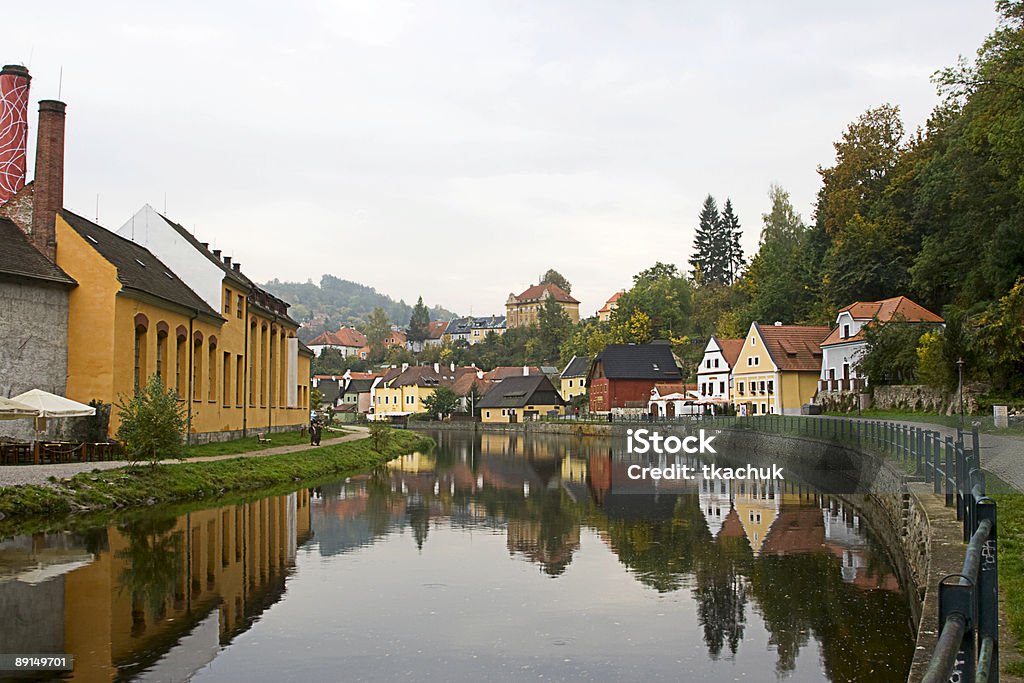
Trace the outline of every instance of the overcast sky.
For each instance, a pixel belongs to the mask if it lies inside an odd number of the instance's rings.
[[[33,75],[31,101],[59,97],[68,103],[65,206],[92,219],[98,202],[100,223],[115,230],[146,202],[169,215],[237,259],[253,279],[318,280],[323,272],[350,279],[411,303],[418,297],[468,314],[503,313],[507,293],[524,289],[550,266],[567,275],[588,316],[638,271],[660,259],[686,267],[701,201],[709,192],[721,203],[730,196],[745,230],[744,248],[755,252],[770,182],[782,184],[808,221],[819,184],[816,166],[833,163],[833,143],[863,110],[888,101],[901,107],[908,132],[924,122],[937,99],[930,75],[963,55],[971,57],[997,23],[992,1],[952,0],[832,2],[485,2],[300,1],[296,2],[172,2],[8,3],[0,27],[0,62],[26,64]],[[29,153],[34,156],[35,104]]]

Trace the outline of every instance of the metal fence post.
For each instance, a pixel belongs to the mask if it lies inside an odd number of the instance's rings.
[[[954,444],[953,439],[950,435],[945,442],[945,463],[943,477],[945,480],[945,507],[952,507],[954,503],[954,494],[953,487],[955,482],[953,470],[954,464]],[[958,519],[960,519],[958,510]]]
[[[985,496],[976,503],[977,525],[984,519],[991,520],[991,529],[987,540],[982,548],[978,582],[978,637],[981,644],[981,655],[989,654],[989,661],[979,664],[983,667],[987,664],[989,672],[993,673],[988,680],[998,680],[999,665],[998,646],[999,637],[998,606],[998,576],[997,507],[995,502]]]
[[[932,438],[933,446],[932,450],[933,462],[932,468],[933,482],[933,491],[936,495],[942,492],[940,474],[941,469],[940,465],[940,461],[942,449],[942,442],[938,433],[933,431]]]

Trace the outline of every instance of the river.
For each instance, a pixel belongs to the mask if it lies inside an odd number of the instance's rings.
[[[915,646],[907,597],[887,557],[854,506],[794,482],[686,480],[648,494],[627,489],[615,473],[624,464],[607,439],[547,435],[441,432],[435,452],[405,456],[372,473],[271,497],[218,503],[193,511],[135,513],[110,526],[2,539],[0,550],[0,652],[74,654],[74,671],[63,676],[74,681],[162,681],[481,680],[904,681]]]

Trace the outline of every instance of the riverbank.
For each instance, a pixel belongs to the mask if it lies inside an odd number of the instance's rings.
[[[82,513],[194,501],[232,493],[243,493],[330,476],[339,476],[367,470],[402,454],[432,446],[432,439],[411,432],[396,429],[383,453],[374,450],[371,441],[365,438],[283,454],[260,453],[237,457],[229,456],[199,460],[90,471],[42,485],[8,486],[0,490],[0,517],[6,525],[44,516],[50,518]]]

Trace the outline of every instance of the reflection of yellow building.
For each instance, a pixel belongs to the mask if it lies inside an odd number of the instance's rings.
[[[247,504],[190,513],[175,519],[165,531],[137,524],[107,529],[108,549],[99,553],[96,561],[63,576],[64,651],[75,655],[75,678],[82,680],[110,680],[152,665],[182,637],[191,633],[201,640],[204,629],[210,630],[210,661],[220,645],[248,627],[251,617],[263,610],[269,595],[283,592],[286,573],[294,558],[297,546],[310,537],[310,515],[308,491],[302,490],[290,495],[264,499]],[[162,671],[165,680],[186,680],[195,671]],[[156,671],[167,662],[159,662],[149,673]]]
[[[410,454],[402,455],[387,462],[386,467],[391,470],[411,473],[426,472],[433,472],[436,468],[436,458],[432,455],[415,452]]]
[[[587,480],[588,467],[588,461],[586,458],[575,456],[571,454],[566,454],[561,463],[561,479],[566,482],[586,484]]]
[[[779,498],[776,481],[768,480],[755,480],[742,480],[733,483],[734,506],[754,554],[758,554],[772,524],[778,515],[779,507]]]
[[[80,283],[69,296],[67,396],[85,402],[95,399],[112,404],[130,396],[153,375],[159,376],[167,387],[175,389],[187,413],[190,433],[203,434],[265,430],[271,427],[304,425],[308,420],[311,353],[296,339],[297,324],[287,316],[287,305],[254,285],[244,285],[242,278],[224,274],[221,311],[213,309],[148,249],[64,210],[56,215],[57,264]],[[111,417],[110,431],[114,434],[118,425],[117,409]]]

